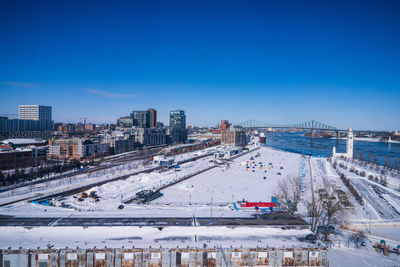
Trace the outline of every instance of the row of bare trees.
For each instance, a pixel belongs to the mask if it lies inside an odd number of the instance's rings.
[[[369,151],[367,156],[369,157],[365,158],[362,151],[357,151],[355,148],[354,154],[354,158],[351,160],[357,160],[362,163],[366,165],[373,165],[375,166],[377,170],[382,167],[382,171],[393,171],[399,173],[400,173],[400,160],[389,156],[383,156],[383,166],[379,164],[378,158],[376,154]]]
[[[75,170],[79,170],[83,166],[85,167],[89,165],[93,165],[94,163],[93,161],[81,163],[79,160],[75,159],[74,160],[57,163],[50,165],[45,165],[34,168],[30,168],[27,172],[25,169],[17,169],[13,171],[6,174],[0,171],[0,186],[6,186],[10,185],[23,183],[28,182],[39,179],[44,179],[48,178],[52,175],[62,174],[69,171]]]
[[[344,218],[345,208],[343,200],[337,196],[336,192],[331,188],[323,189],[313,193],[311,202],[308,202],[307,207],[308,216],[311,218],[311,229],[315,234],[320,225],[325,225],[324,236],[326,241],[328,239],[329,231],[329,225],[335,220]],[[296,177],[288,177],[282,180],[278,184],[278,190],[277,195],[279,199],[280,206],[282,210],[294,215],[297,210],[301,194],[300,179]]]
[[[387,186],[388,182],[386,175],[382,174],[380,177],[380,178],[377,176],[373,176],[372,174],[368,176],[368,179],[379,183],[385,186]],[[362,177],[366,177],[367,175],[366,171],[362,170],[358,170],[358,169],[351,165],[349,172],[352,172]],[[348,167],[342,162],[341,161],[338,165],[336,161],[334,161],[332,165],[334,169],[337,169],[337,165],[338,166],[341,168],[346,170]],[[343,181],[343,177],[341,177],[342,179]]]

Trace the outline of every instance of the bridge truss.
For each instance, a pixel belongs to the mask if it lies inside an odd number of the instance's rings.
[[[314,129],[333,130],[337,130],[337,128],[317,121],[316,120],[312,120],[300,123],[292,124],[271,124],[257,121],[250,119],[244,122],[240,123],[236,125],[246,128],[288,128],[309,129]]]

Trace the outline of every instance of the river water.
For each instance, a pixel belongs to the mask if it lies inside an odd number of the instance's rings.
[[[291,152],[309,155],[326,157],[332,155],[332,149],[335,145],[337,153],[345,153],[346,149],[346,139],[326,138],[312,138],[304,136],[304,133],[267,132],[266,135],[266,146]],[[384,164],[385,157],[390,159],[395,162],[400,160],[400,143],[375,142],[371,141],[354,140],[354,151],[361,151],[365,160],[368,160],[368,154],[375,154],[380,164]]]

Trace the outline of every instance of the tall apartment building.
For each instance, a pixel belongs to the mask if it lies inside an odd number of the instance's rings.
[[[121,129],[121,128],[125,128],[125,129],[134,127],[139,128],[156,128],[157,126],[157,111],[154,109],[147,109],[149,110],[141,111],[132,111],[130,115],[131,116],[120,117],[117,121],[117,127]]]
[[[50,106],[34,105],[19,105],[18,108],[18,119],[23,120],[34,120],[47,121],[51,121],[52,119],[52,107]]]
[[[173,110],[171,111],[170,112],[170,128],[186,129],[186,116],[184,111],[182,110]]]
[[[150,124],[150,128],[156,128],[157,126],[157,111],[154,109],[148,109],[149,115]]]
[[[150,128],[150,112],[146,110],[147,111],[132,111],[131,116],[131,117],[133,120],[133,125],[139,128]]]
[[[186,119],[185,111],[181,110],[172,110],[174,111],[170,111],[170,119],[169,138],[169,142],[172,143],[185,143],[187,140]]]

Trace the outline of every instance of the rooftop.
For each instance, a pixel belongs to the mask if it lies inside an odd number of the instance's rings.
[[[8,139],[1,141],[4,144],[11,144],[9,143],[16,145],[20,145],[37,144],[43,144],[47,141],[46,140],[40,139],[34,139],[21,138],[17,139]]]

